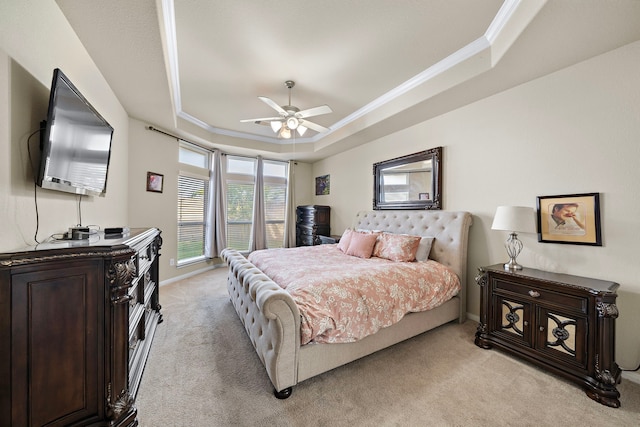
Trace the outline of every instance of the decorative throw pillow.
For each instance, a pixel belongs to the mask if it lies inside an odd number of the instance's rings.
[[[380,235],[373,251],[373,256],[388,259],[392,261],[405,262],[413,262],[416,258],[416,253],[421,240],[420,236],[415,236],[399,234],[387,233],[385,232]]]
[[[368,233],[352,232],[351,237],[348,248],[345,254],[363,258],[370,258],[372,254],[374,246],[376,242],[378,237],[378,233]]]
[[[383,232],[380,230],[362,229],[356,229],[355,231],[362,233],[369,234],[380,234]]]
[[[427,261],[429,256],[434,239],[434,237],[422,237],[419,244],[418,249],[416,253],[416,261],[423,262]]]
[[[342,235],[338,244],[337,248],[343,252],[347,253],[346,252],[349,246],[350,240],[351,242],[351,237],[354,231],[351,229],[345,229],[345,230]]]

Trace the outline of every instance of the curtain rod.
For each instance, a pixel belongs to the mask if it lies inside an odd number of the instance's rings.
[[[197,146],[201,148],[209,151],[213,151],[217,150],[220,151],[219,149],[210,147],[207,147],[199,143],[194,142],[162,130],[149,125],[149,126],[145,127],[149,130],[157,132],[176,139],[184,141]]]
[[[238,157],[254,158],[246,155],[241,155],[226,153],[221,150],[217,148],[206,147],[201,144],[190,141],[176,135],[167,132],[149,125],[145,128],[148,130],[154,131],[176,139],[184,141],[209,151],[220,151],[221,154],[226,155],[230,155]],[[264,160],[276,161],[281,162],[289,162],[287,161],[266,158],[263,157]],[[294,164],[297,165],[297,161],[294,160]]]

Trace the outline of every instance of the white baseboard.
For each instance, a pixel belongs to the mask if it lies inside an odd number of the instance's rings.
[[[640,371],[623,371],[622,374],[622,378],[638,384],[640,384]]]
[[[467,312],[467,318],[474,321],[479,323],[479,315],[472,314]]]
[[[211,265],[201,269],[187,273],[183,275],[178,276],[162,281],[160,281],[159,285],[162,286],[166,285],[188,278],[196,275],[213,269],[222,267],[226,267],[226,264],[217,264],[215,265]]]

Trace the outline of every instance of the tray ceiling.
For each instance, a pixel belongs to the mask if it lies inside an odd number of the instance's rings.
[[[295,0],[242,1],[232,0],[150,0],[94,2],[79,0],[56,0],[61,9],[130,116],[177,135],[239,153],[248,149],[266,153],[272,157],[291,158],[293,140],[277,139],[270,127],[239,121],[247,118],[273,116],[275,112],[257,98],[266,95],[281,105],[289,104],[285,80],[295,80],[291,103],[302,109],[328,104],[334,112],[312,120],[330,129],[326,134],[311,132],[295,140],[295,158],[314,160],[342,151],[636,40],[640,39],[640,2],[629,0],[606,2],[595,0],[520,1],[516,0],[428,0],[307,1]]]

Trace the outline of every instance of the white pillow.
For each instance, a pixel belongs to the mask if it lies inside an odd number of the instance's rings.
[[[422,237],[419,244],[416,254],[416,261],[423,262],[427,261],[430,253],[434,237]]]

